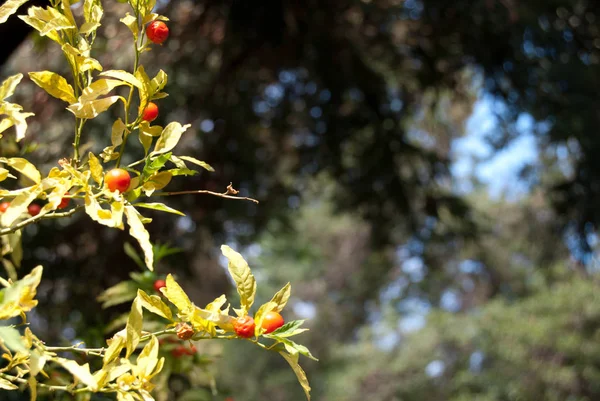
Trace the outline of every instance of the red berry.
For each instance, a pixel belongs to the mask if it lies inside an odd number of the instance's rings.
[[[284,320],[282,316],[276,312],[272,311],[265,314],[262,321],[261,326],[265,330],[265,334],[268,334],[274,331],[284,325]]]
[[[233,326],[234,330],[239,337],[245,338],[249,338],[254,335],[255,327],[255,323],[254,319],[250,316],[243,316],[233,320]]]
[[[0,203],[0,213],[4,213],[7,210],[10,205],[10,203],[8,202],[4,202]]]
[[[159,113],[158,108],[156,104],[152,102],[149,102],[146,107],[143,111],[142,115],[142,119],[146,121],[151,122],[157,118]]]
[[[172,355],[176,358],[178,358],[186,354],[187,354],[187,352],[186,348],[182,345],[181,345],[179,346],[178,346],[171,351]]]
[[[188,349],[186,349],[186,354],[189,355],[193,356],[194,355],[197,353],[197,349],[195,345],[193,345]]]
[[[40,213],[41,209],[41,207],[39,204],[33,203],[28,206],[28,213],[32,216],[36,216]]]
[[[156,291],[160,293],[160,289],[167,286],[165,280],[159,279],[154,282],[153,286],[155,290]]]
[[[117,190],[121,193],[126,192],[130,184],[131,180],[129,173],[126,170],[118,168],[120,169],[113,169],[107,172],[104,179],[109,190],[113,192]]]
[[[58,206],[57,205],[57,209],[62,209],[66,208],[69,204],[71,199],[69,198],[62,198],[62,199]],[[68,191],[67,193],[66,191],[65,195],[69,195]]]
[[[146,34],[149,40],[156,44],[161,44],[168,38],[169,34],[169,29],[165,23],[161,21],[152,21],[146,28]]]

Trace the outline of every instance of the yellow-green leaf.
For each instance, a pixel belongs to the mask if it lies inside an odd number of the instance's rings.
[[[22,107],[19,105],[7,102],[0,102],[0,114],[6,115],[6,119],[5,117],[0,124],[0,133],[14,125],[16,132],[16,138],[17,142],[24,138],[27,127],[26,117],[27,118],[34,115],[33,113],[28,113],[22,112]]]
[[[0,158],[0,162],[6,163],[6,164],[32,180],[34,183],[39,184],[41,181],[41,174],[33,164],[23,158],[11,158],[7,159],[3,158]]]
[[[185,216],[185,214],[177,210],[165,205],[161,203],[137,203],[133,206],[151,209],[166,212],[176,214],[181,216]]]
[[[29,0],[7,0],[0,7],[0,24],[5,23],[12,14],[16,13],[19,7],[27,2]]]
[[[9,326],[0,326],[0,341],[7,347],[11,350],[17,352],[27,352],[28,349],[25,345],[19,332],[16,328]]]
[[[132,303],[131,311],[128,317],[126,327],[126,357],[128,358],[132,353],[135,349],[139,343],[141,335],[143,322],[143,314],[141,301],[137,296]]]
[[[153,94],[157,93],[165,87],[168,81],[168,77],[166,73],[161,69],[157,74],[151,81],[150,86],[151,84],[151,89]]]
[[[137,295],[140,299],[142,306],[149,311],[162,317],[168,320],[172,320],[172,313],[170,309],[158,296],[154,295],[150,295],[139,289]]]
[[[41,184],[36,184],[28,189],[27,191],[21,193],[12,200],[8,209],[0,216],[0,223],[5,227],[11,226],[21,215],[27,211],[27,208],[31,202],[39,196],[42,192],[43,188]]]
[[[176,146],[180,139],[182,135],[191,125],[187,124],[183,126],[177,122],[170,122],[164,129],[156,143],[154,150],[151,155],[155,155],[168,152]]]
[[[129,231],[130,235],[138,241],[143,251],[146,265],[149,270],[153,270],[153,250],[152,245],[150,242],[149,234],[143,225],[141,216],[133,206],[127,205],[125,208],[125,213],[130,230]]]
[[[139,66],[137,71],[135,71],[135,76],[139,81],[142,86],[138,87],[139,91],[140,102],[138,110],[138,114],[142,114],[144,109],[147,105],[151,89],[151,83],[149,78],[143,66]]]
[[[122,221],[124,204],[122,201],[114,201],[111,205],[111,210],[103,209],[91,192],[87,192],[84,199],[85,203],[85,210],[92,220],[109,227],[119,228],[123,229],[123,219]]]
[[[189,312],[193,306],[188,296],[187,295],[175,280],[171,274],[169,274],[166,279],[166,286],[161,289],[162,293],[166,296],[169,301],[175,305],[180,312],[189,313]]]
[[[137,18],[132,15],[128,12],[124,17],[119,20],[128,27],[132,33],[135,39],[137,40],[139,33],[139,29],[138,22]]]
[[[142,189],[146,195],[146,196],[150,197],[154,191],[159,190],[163,188],[168,185],[172,178],[172,174],[167,171],[162,171],[164,172],[155,173],[143,184]]]
[[[266,314],[271,311],[275,310],[277,307],[277,303],[270,301],[260,306],[254,317],[255,323],[255,335],[258,337],[266,330],[262,328],[262,323]]]
[[[89,152],[89,161],[90,169],[92,177],[97,184],[101,184],[103,180],[103,169],[101,164],[98,158],[91,152]]]
[[[242,315],[247,314],[253,304],[256,291],[256,281],[247,263],[241,255],[226,245],[222,245],[221,248],[222,254],[229,260],[228,269],[236,285],[238,293],[241,299]]]
[[[14,94],[15,89],[22,79],[23,74],[20,73],[13,75],[4,80],[0,86],[0,99],[4,100]]]
[[[0,378],[0,389],[7,390],[17,390],[19,387],[15,385],[7,380],[2,378]]]
[[[190,162],[199,166],[209,171],[213,172],[215,171],[213,167],[212,167],[207,163],[194,158],[189,156],[179,156],[179,160],[180,159]]]
[[[91,391],[97,391],[97,383],[90,371],[89,364],[79,365],[76,361],[58,357],[53,358],[53,360],[61,365],[74,376],[82,383],[89,387]]]
[[[277,306],[272,310],[276,312],[281,312],[287,303],[290,297],[291,293],[291,284],[288,282],[283,288],[274,295],[270,302],[274,302]]]
[[[68,83],[66,79],[60,75],[49,71],[42,71],[40,72],[30,72],[29,76],[32,80],[35,83],[43,89],[49,94],[54,97],[62,100],[70,104],[76,102],[76,100],[72,86]]]
[[[116,336],[110,341],[109,346],[105,352],[103,359],[103,365],[107,365],[114,360],[118,358],[122,350],[125,346],[125,339],[120,336]]]
[[[103,72],[99,75],[112,78],[134,86],[138,88],[142,88],[143,86],[139,79],[132,74],[128,72],[121,70],[110,70]]]
[[[115,88],[119,86],[124,85],[124,82],[116,79],[98,79],[91,84],[83,90],[81,95],[79,99],[79,103],[84,103],[89,102],[112,91]]]
[[[310,401],[310,390],[311,390],[306,374],[303,370],[298,363],[298,354],[292,355],[288,354],[284,352],[279,352],[282,356],[288,363],[296,375],[298,380],[302,387],[306,395],[308,401]]]
[[[73,113],[76,117],[81,118],[90,119],[94,118],[100,114],[105,111],[112,105],[119,100],[122,100],[125,104],[125,100],[120,96],[110,96],[108,97],[83,103],[75,103],[66,108]]]

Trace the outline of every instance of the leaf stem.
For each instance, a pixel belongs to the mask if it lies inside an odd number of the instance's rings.
[[[223,193],[219,193],[207,190],[191,190],[189,191],[165,192],[155,192],[152,196],[169,196],[191,194],[206,194],[228,199],[241,200],[245,200],[253,202],[257,204],[260,202],[253,198],[236,196],[232,195],[228,192]]]

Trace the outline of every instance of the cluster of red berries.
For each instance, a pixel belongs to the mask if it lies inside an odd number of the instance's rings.
[[[233,320],[233,326],[234,330],[239,337],[248,338],[254,336],[256,324],[254,320],[251,316],[243,316]],[[268,334],[283,326],[285,322],[282,316],[278,312],[271,311],[264,315],[261,327],[266,331],[263,333]]]
[[[28,206],[28,212],[33,218],[33,216],[37,216],[40,212],[42,207],[39,204],[33,203]],[[9,208],[10,204],[9,202],[3,202],[1,203],[0,204],[0,213],[3,213]]]

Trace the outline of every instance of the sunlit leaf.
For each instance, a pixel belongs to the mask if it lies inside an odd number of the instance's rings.
[[[121,81],[116,79],[98,79],[85,88],[83,90],[81,95],[79,99],[79,103],[86,103],[95,100],[99,97],[109,93],[115,88],[125,84]]]
[[[242,314],[246,315],[253,303],[256,291],[256,281],[247,263],[241,255],[226,245],[222,245],[221,248],[222,254],[229,260],[228,269],[236,285],[238,293],[241,299]]]
[[[188,296],[187,295],[175,280],[171,274],[169,274],[166,279],[166,286],[161,289],[162,292],[170,302],[174,304],[180,312],[188,313],[193,306]]]
[[[125,339],[119,336],[115,336],[112,340],[110,340],[109,346],[105,352],[103,359],[103,364],[106,365],[118,358],[122,350],[125,346]]]
[[[102,309],[106,308],[126,302],[133,300],[137,294],[138,285],[131,281],[123,281],[107,289],[100,294],[97,298],[98,301],[102,303]]]
[[[138,241],[143,251],[146,265],[149,270],[153,270],[153,251],[148,232],[143,225],[141,216],[133,206],[127,205],[125,208],[125,214],[127,218],[127,222],[130,228],[129,233],[133,237]]]
[[[283,288],[274,295],[270,302],[274,302],[277,306],[272,310],[276,312],[281,312],[287,303],[290,297],[291,293],[291,284],[288,282]]]
[[[172,320],[172,314],[170,309],[158,296],[154,295],[148,295],[143,291],[138,289],[137,295],[140,299],[142,306],[149,311],[162,317],[168,320]]]
[[[90,119],[94,118],[100,114],[105,111],[112,105],[119,100],[122,100],[125,104],[125,100],[120,96],[110,96],[108,97],[83,103],[75,103],[66,108],[73,113],[76,117],[81,118]]]
[[[142,308],[140,299],[136,297],[132,303],[131,311],[128,317],[126,327],[126,357],[129,357],[135,349],[139,343],[141,335],[143,320]]]
[[[311,388],[308,381],[306,374],[303,370],[298,363],[298,355],[290,355],[284,352],[279,352],[282,356],[289,364],[296,375],[298,380],[302,387],[305,393],[308,400],[310,401],[310,394]]]
[[[98,158],[91,152],[89,152],[88,157],[90,169],[92,177],[96,183],[100,185],[102,183],[103,179],[103,169],[101,164]]]
[[[137,18],[129,13],[127,13],[124,17],[119,20],[129,28],[133,35],[136,42],[139,34],[139,29],[138,22]]]
[[[0,24],[5,23],[12,14],[16,13],[19,7],[27,2],[29,0],[6,0],[0,7]]]
[[[24,75],[20,73],[11,76],[5,79],[0,86],[0,99],[4,100],[14,94],[15,89],[22,79]]]
[[[213,172],[215,171],[213,167],[212,167],[207,163],[194,158],[189,156],[178,156],[179,159],[195,164],[209,171]]]
[[[132,74],[126,71],[120,70],[110,70],[103,72],[99,75],[112,78],[126,83],[134,86],[138,88],[143,88],[142,82]]]
[[[0,223],[5,227],[11,226],[21,215],[27,211],[27,208],[31,202],[37,198],[42,193],[43,189],[42,184],[37,184],[28,188],[27,191],[21,193],[12,200],[8,209],[0,216]]]
[[[161,203],[137,203],[133,206],[156,210],[170,213],[182,216],[185,216],[185,214],[177,210],[165,205]]]
[[[43,89],[49,94],[54,97],[62,100],[70,104],[78,101],[75,97],[73,88],[67,81],[65,78],[58,74],[48,71],[42,71],[38,72],[30,72],[29,76],[31,80]]]
[[[21,279],[16,281],[10,286],[0,290],[0,320],[8,319],[29,311],[36,306],[38,302],[35,298],[37,288],[41,280],[41,276],[43,270],[41,266],[37,266],[28,274]]]
[[[180,139],[182,135],[191,125],[187,124],[183,126],[177,122],[170,122],[164,129],[156,143],[154,150],[150,155],[155,155],[165,153],[170,151],[176,146]]]
[[[90,388],[91,391],[97,391],[97,383],[95,379],[92,375],[90,371],[89,364],[79,365],[76,361],[58,357],[54,357],[53,361],[57,362],[74,376],[81,382]]]
[[[21,351],[22,352],[27,352],[27,349],[21,337],[20,332],[16,328],[8,326],[0,326],[0,340],[11,350],[15,352]]]

